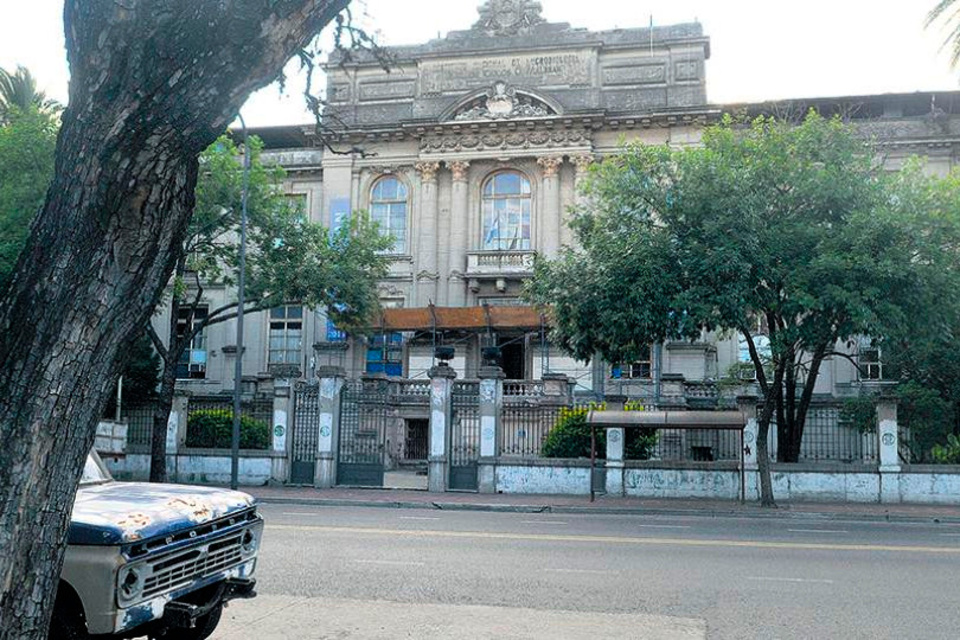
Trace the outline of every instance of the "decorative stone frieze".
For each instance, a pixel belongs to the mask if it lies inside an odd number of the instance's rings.
[[[586,129],[575,128],[573,129],[494,132],[484,132],[452,133],[444,135],[427,135],[422,138],[420,148],[422,154],[458,152],[473,152],[490,150],[566,148],[587,147],[591,145],[591,138]]]
[[[554,110],[536,97],[520,91],[500,80],[491,89],[470,101],[454,114],[453,119],[457,121],[488,120],[501,120],[521,118],[544,117],[557,114]]]
[[[432,182],[436,180],[438,172],[440,168],[440,162],[421,162],[416,164],[416,170],[420,173],[421,179],[426,182]]]
[[[538,158],[537,163],[543,170],[543,178],[553,178],[558,174],[559,170],[563,163],[563,157],[549,156],[547,157],[542,157]]]
[[[446,164],[452,173],[453,179],[454,181],[463,182],[467,180],[470,163],[467,161],[453,161]]]

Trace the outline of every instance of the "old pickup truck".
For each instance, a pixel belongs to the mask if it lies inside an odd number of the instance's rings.
[[[264,524],[251,497],[245,493],[193,486],[115,482],[97,454],[93,451],[87,460],[73,510],[67,549],[49,636],[50,640],[133,638],[200,640],[211,635],[219,622],[224,605],[232,599],[255,597],[253,574]]]

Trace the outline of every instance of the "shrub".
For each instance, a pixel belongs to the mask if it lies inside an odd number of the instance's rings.
[[[591,429],[585,419],[590,409],[605,410],[604,404],[589,407],[562,410],[556,423],[545,438],[541,451],[541,456],[547,458],[589,458],[591,454]],[[642,429],[630,428],[626,430],[624,457],[628,460],[645,460],[649,459],[658,440],[656,429]],[[596,450],[598,458],[604,458],[606,451],[606,429],[596,429]],[[641,407],[627,405],[626,410],[637,410]]]
[[[232,434],[234,415],[230,410],[204,409],[190,412],[188,416],[186,446],[192,448],[209,448],[228,449],[232,447]],[[266,450],[270,448],[270,425],[265,422],[242,414],[240,425],[240,449]]]
[[[935,462],[942,464],[960,464],[960,440],[955,434],[949,434],[946,438],[946,445],[937,444],[932,447],[931,454]]]

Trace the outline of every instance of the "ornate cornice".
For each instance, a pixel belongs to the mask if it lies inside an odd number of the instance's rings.
[[[449,153],[517,149],[515,150],[563,148],[583,148],[592,146],[592,137],[586,129],[573,128],[571,129],[495,131],[475,131],[426,134],[422,139],[420,147],[422,155]]]

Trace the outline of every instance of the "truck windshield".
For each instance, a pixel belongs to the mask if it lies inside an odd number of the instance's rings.
[[[83,470],[80,482],[81,485],[107,482],[111,480],[109,473],[95,452],[91,452],[87,458]]]

